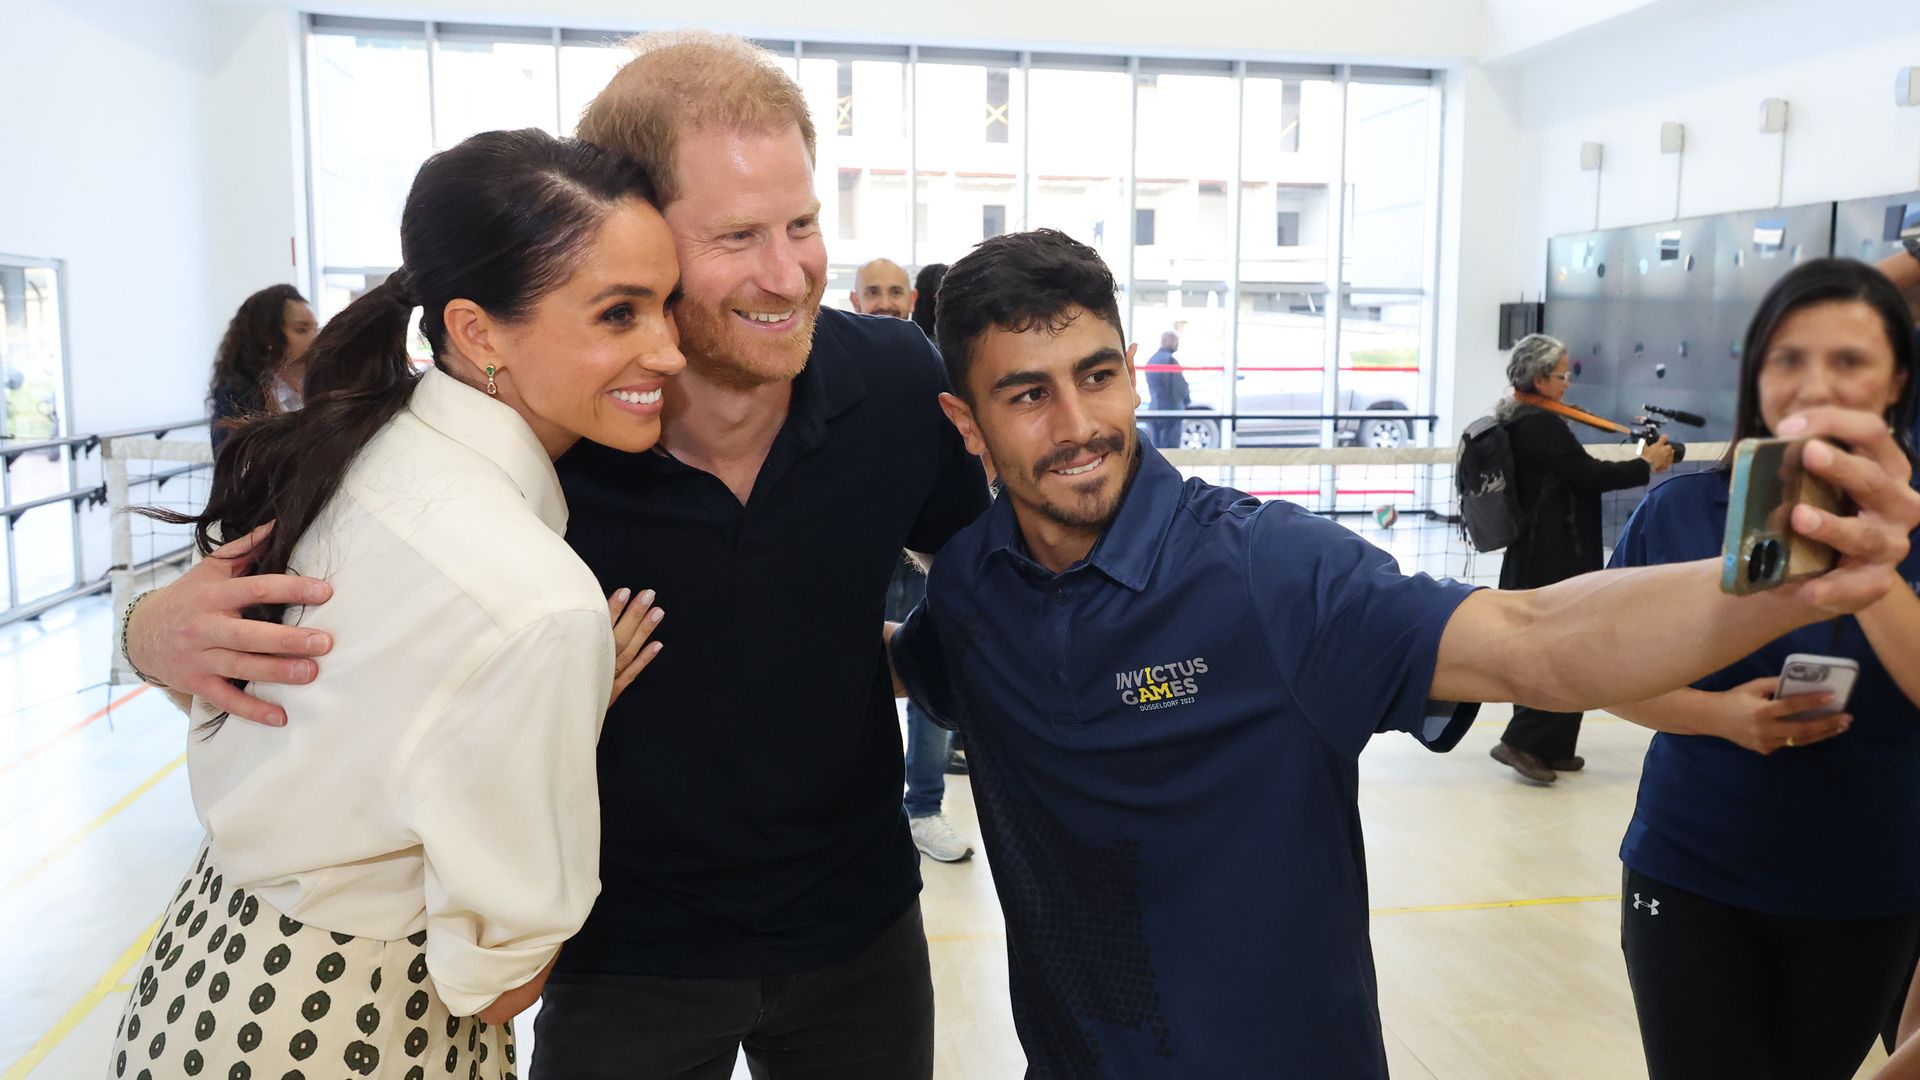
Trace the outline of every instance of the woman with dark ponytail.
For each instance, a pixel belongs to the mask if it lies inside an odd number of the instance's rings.
[[[300,406],[305,354],[317,332],[317,319],[304,297],[292,285],[280,284],[261,289],[244,300],[233,317],[217,350],[208,392],[212,445],[216,454],[237,422],[265,413],[290,411]]]
[[[602,598],[597,581],[562,539],[567,513],[552,461],[580,438],[636,453],[657,442],[663,381],[684,366],[671,313],[679,282],[672,238],[637,167],[597,147],[532,131],[483,133],[427,161],[414,181],[401,221],[403,267],[332,319],[309,350],[305,408],[244,423],[225,445],[205,513],[187,520],[210,558],[244,557],[252,575],[297,571],[330,580],[332,600],[314,609],[262,609],[258,615],[339,640],[323,679],[254,690],[300,718],[294,725],[225,724],[217,705],[195,698],[187,763],[207,843],[169,906],[121,1021],[110,1068],[116,1076],[450,1075],[497,1078],[517,1072],[510,1018],[534,1000],[560,944],[580,927],[599,889],[595,748],[605,708],[660,649],[643,642],[660,617],[649,596]],[[415,308],[435,361],[418,373],[404,347]]]

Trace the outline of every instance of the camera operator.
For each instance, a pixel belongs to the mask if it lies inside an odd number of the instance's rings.
[[[1664,436],[1642,448],[1639,460],[1603,463],[1587,453],[1564,420],[1536,406],[1523,404],[1509,395],[1496,406],[1496,418],[1508,428],[1520,503],[1528,516],[1524,530],[1506,551],[1500,581],[1501,589],[1530,589],[1552,584],[1601,568],[1601,493],[1646,486],[1652,473],[1669,469],[1676,455]],[[1583,713],[1552,713],[1516,704],[1513,718],[1490,755],[1530,782],[1552,784],[1560,771],[1578,771],[1585,763],[1575,752]],[[1531,334],[1515,345],[1506,371],[1513,391],[1530,392],[1557,402],[1564,398],[1571,378],[1568,351],[1560,341],[1543,334]]]
[[[1914,533],[1889,593],[1855,615],[1798,629],[1693,686],[1611,711],[1658,732],[1647,752],[1635,813],[1623,843],[1622,943],[1652,1080],[1722,1076],[1841,1080],[1852,1077],[1911,973],[1920,927],[1920,716],[1920,535]],[[1881,414],[1897,438],[1914,426],[1916,353],[1911,318],[1896,289],[1869,265],[1823,258],[1794,268],[1769,292],[1752,320],[1744,343],[1734,438],[1791,436],[1802,417],[1835,407]],[[1729,510],[1729,474],[1718,469],[1679,477],[1653,491],[1635,512],[1613,553],[1614,566],[1651,566],[1719,553]],[[1852,659],[1860,671],[1845,713],[1805,718],[1827,695],[1775,696],[1784,661],[1795,652]],[[1839,535],[1840,522],[1803,505],[1793,512],[1794,530],[1820,540]],[[1816,443],[1805,451],[1810,464],[1834,448]]]

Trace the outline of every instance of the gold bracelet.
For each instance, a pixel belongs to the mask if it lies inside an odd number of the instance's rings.
[[[172,689],[165,684],[141,671],[131,659],[129,645],[129,633],[131,620],[136,609],[154,590],[149,590],[136,596],[128,605],[122,621],[121,642],[122,657],[130,671],[145,684],[164,690]]]

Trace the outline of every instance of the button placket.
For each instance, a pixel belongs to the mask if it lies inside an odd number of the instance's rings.
[[[1047,674],[1047,682],[1055,697],[1055,713],[1070,722],[1078,722],[1079,714],[1072,690],[1070,651],[1073,608],[1067,586],[1056,580],[1048,588],[1046,606],[1046,621],[1048,632],[1048,646],[1046,659],[1051,665]]]

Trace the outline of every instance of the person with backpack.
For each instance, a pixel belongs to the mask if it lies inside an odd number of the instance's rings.
[[[1638,460],[1605,463],[1589,455],[1563,419],[1536,406],[1524,404],[1509,395],[1498,403],[1493,417],[1511,447],[1512,468],[1508,478],[1517,529],[1505,550],[1499,585],[1503,589],[1531,589],[1553,584],[1602,567],[1600,496],[1605,492],[1644,487],[1652,474],[1670,469],[1676,454],[1665,438],[1643,446]],[[1513,717],[1490,756],[1531,783],[1555,783],[1559,772],[1580,770],[1585,763],[1575,752],[1583,713],[1552,712],[1516,704]],[[1506,368],[1510,386],[1557,402],[1564,398],[1571,378],[1568,350],[1559,340],[1543,334],[1531,334],[1515,345]]]

